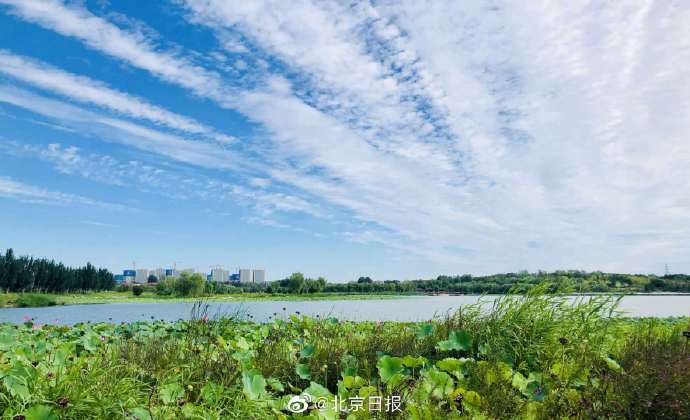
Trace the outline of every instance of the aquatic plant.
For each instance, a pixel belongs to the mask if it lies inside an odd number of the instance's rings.
[[[616,299],[600,297],[569,301],[567,297],[535,291],[523,296],[505,296],[489,306],[470,305],[430,321],[419,323],[342,321],[332,317],[310,318],[285,311],[268,323],[255,323],[238,314],[210,315],[207,303],[197,302],[190,320],[167,322],[152,320],[127,324],[83,323],[72,325],[38,325],[28,318],[20,325],[0,324],[0,412],[5,419],[23,415],[27,419],[72,418],[321,418],[325,419],[394,418],[686,418],[690,415],[688,353],[681,331],[688,329],[688,318],[660,320],[622,318],[616,311]]]

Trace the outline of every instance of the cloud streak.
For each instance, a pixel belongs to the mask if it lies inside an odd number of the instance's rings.
[[[0,176],[0,197],[16,199],[23,202],[29,203],[53,205],[81,205],[110,208],[118,210],[125,209],[121,205],[113,204],[97,200],[82,196],[50,190],[18,181],[6,176]]]
[[[126,116],[147,120],[155,124],[192,134],[200,134],[219,141],[228,142],[235,141],[232,137],[217,132],[212,128],[187,117],[173,113],[157,106],[153,105],[142,99],[110,88],[101,82],[93,80],[87,77],[72,74],[40,62],[13,54],[8,51],[0,49],[0,72],[22,81],[83,103],[91,104],[111,110]]]
[[[321,209],[333,205],[345,211],[351,222],[364,225],[359,231],[344,229],[343,235],[353,241],[383,243],[399,251],[421,254],[441,269],[481,272],[521,269],[579,268],[621,270],[650,270],[664,259],[680,259],[690,254],[690,245],[683,240],[690,217],[690,142],[690,28],[690,7],[681,3],[623,2],[601,5],[573,2],[491,3],[396,1],[342,3],[306,0],[297,2],[189,0],[181,2],[189,23],[215,34],[219,46],[229,45],[228,54],[254,52],[270,61],[270,65],[253,69],[253,85],[230,79],[214,68],[198,66],[195,51],[166,51],[144,34],[122,29],[82,7],[51,1],[0,0],[21,18],[82,41],[85,45],[182,88],[227,110],[237,111],[262,130],[250,143],[262,163],[253,176],[271,180],[272,189],[287,185],[321,201]],[[100,117],[99,122],[135,138],[145,138],[168,156],[193,161],[210,155],[166,135],[125,121]],[[308,213],[303,200],[282,200],[285,205]],[[263,196],[266,202],[281,199],[279,190]],[[242,49],[228,39],[243,39]],[[217,159],[215,168],[226,169]]]

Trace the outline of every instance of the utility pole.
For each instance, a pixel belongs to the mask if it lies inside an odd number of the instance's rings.
[[[669,276],[670,272],[669,274],[669,269],[668,264],[665,264],[665,272],[664,276],[666,277]]]

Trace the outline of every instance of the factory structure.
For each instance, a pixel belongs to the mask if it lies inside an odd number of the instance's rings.
[[[215,266],[210,269],[210,272],[198,272],[191,268],[185,269],[170,268],[142,269],[139,268],[125,269],[121,275],[115,275],[115,279],[117,283],[132,284],[143,284],[148,283],[151,276],[155,277],[154,281],[158,281],[164,278],[179,278],[184,272],[190,275],[197,273],[208,281],[223,283],[262,283],[266,282],[266,270],[258,268],[239,268],[234,272],[219,266]]]

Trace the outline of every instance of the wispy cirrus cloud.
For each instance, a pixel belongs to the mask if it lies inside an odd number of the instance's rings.
[[[190,118],[174,113],[154,105],[143,99],[109,88],[103,83],[86,77],[73,74],[26,57],[15,55],[5,50],[0,49],[0,72],[22,81],[83,103],[91,104],[111,110],[126,116],[147,120],[156,124],[187,133],[203,135],[216,140],[224,142],[236,141],[233,137],[219,133],[214,129]]]
[[[108,21],[91,13],[79,5],[66,5],[58,0],[0,0],[0,4],[11,6],[10,11],[22,18],[39,24],[64,35],[77,38],[92,48],[150,72],[168,82],[180,85],[203,97],[211,97],[222,102],[232,97],[232,92],[225,88],[221,76],[198,65],[188,58],[182,57],[172,52],[157,51],[157,47],[144,33],[127,31]]]
[[[79,131],[85,134],[89,134],[158,154],[186,163],[211,168],[242,170],[254,165],[249,159],[237,160],[237,154],[231,150],[212,143],[194,140],[189,140],[178,135],[165,132],[113,117],[90,111],[68,103],[42,96],[26,90],[12,86],[0,84],[0,102],[6,103],[26,109],[57,121],[62,125]]]
[[[324,211],[319,205],[299,196],[279,191],[270,191],[263,182],[258,189],[250,179],[245,186],[235,182],[230,182],[197,173],[179,173],[169,166],[164,167],[137,160],[123,161],[108,155],[87,152],[75,146],[64,146],[58,143],[51,143],[47,145],[38,145],[0,139],[0,152],[27,159],[37,159],[52,164],[58,172],[68,175],[76,175],[94,182],[125,188],[134,188],[143,192],[168,199],[187,200],[203,200],[221,208],[230,203],[253,209],[252,211],[266,220],[270,217],[288,213],[305,214],[320,218],[325,217]],[[282,227],[290,225],[272,220],[273,225]],[[254,219],[248,219],[254,222],[259,220],[258,216]]]
[[[307,0],[296,3],[187,0],[181,2],[190,23],[212,31],[231,54],[255,51],[274,65],[254,68],[256,83],[245,86],[210,67],[201,68],[193,51],[168,51],[142,33],[122,29],[82,7],[55,1],[0,0],[18,17],[82,41],[87,46],[183,88],[226,109],[236,110],[264,131],[251,141],[264,164],[251,177],[271,179],[273,184],[287,185],[342,209],[367,226],[344,234],[353,240],[384,243],[402,251],[418,253],[444,267],[481,271],[571,267],[601,269],[647,270],[664,258],[680,258],[690,252],[689,244],[683,240],[690,217],[689,187],[690,136],[690,31],[685,23],[690,17],[690,7],[679,3],[556,4],[547,2],[493,3],[394,1],[343,3]],[[140,127],[130,128],[128,135],[143,134]],[[120,121],[109,126],[127,131]]]
[[[84,196],[55,191],[18,181],[6,176],[0,176],[0,197],[15,199],[23,202],[52,205],[81,205],[103,207],[119,210],[126,209],[123,206],[94,199]]]

